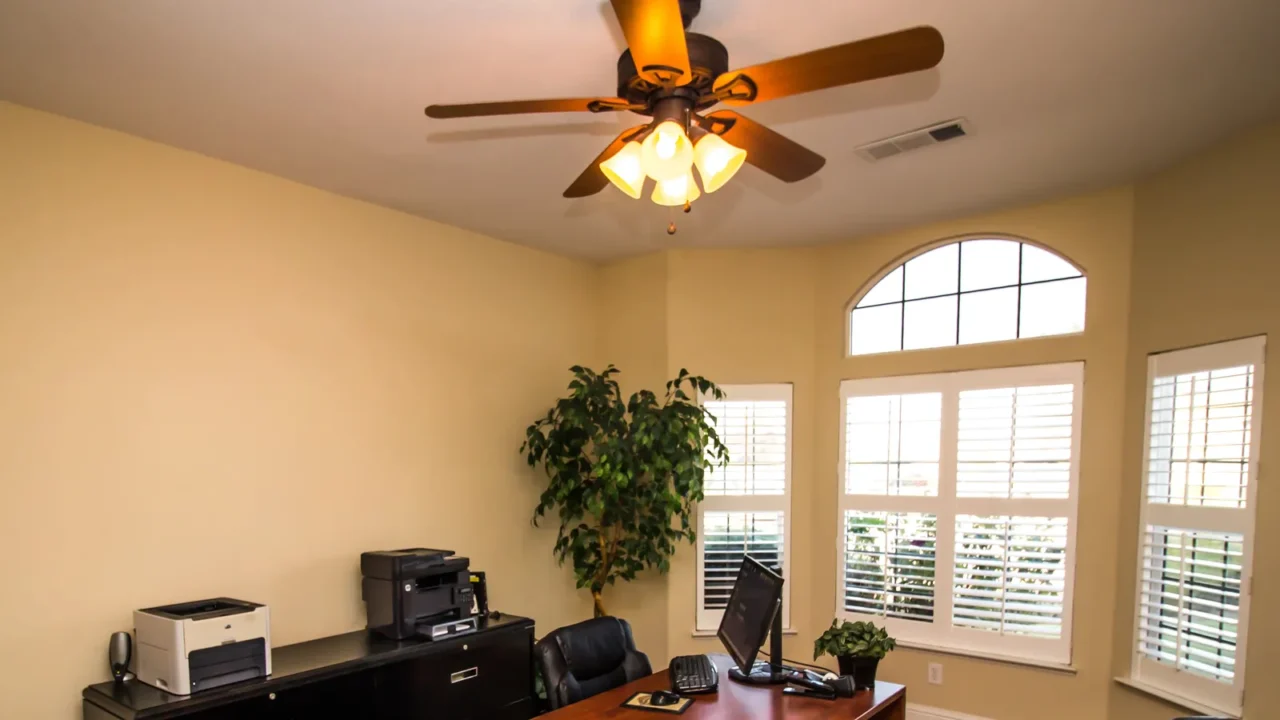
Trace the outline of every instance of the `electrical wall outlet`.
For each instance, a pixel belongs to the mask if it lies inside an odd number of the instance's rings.
[[[941,663],[928,663],[928,684],[940,685],[943,684],[943,667]]]

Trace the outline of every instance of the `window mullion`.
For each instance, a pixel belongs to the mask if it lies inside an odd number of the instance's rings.
[[[955,528],[955,509],[959,414],[959,389],[951,386],[942,393],[942,402],[937,522],[935,543],[934,631],[941,637],[950,636],[952,623]]]

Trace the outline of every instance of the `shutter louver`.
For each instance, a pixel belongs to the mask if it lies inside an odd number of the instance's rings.
[[[1139,604],[1138,647],[1141,654],[1153,660],[1218,681],[1230,683],[1234,680],[1242,570],[1243,538],[1240,534],[1207,532],[1147,525],[1142,551],[1142,579]]]
[[[1062,637],[1066,574],[1067,518],[987,517],[961,515],[956,518],[955,555],[952,622],[956,626],[1011,634],[1050,638]]]
[[[1152,387],[1147,502],[1194,506],[1243,508],[1247,499],[1253,393],[1253,366],[1246,366],[1157,378]]]
[[[730,512],[706,512],[703,521],[703,610],[724,609],[744,558],[747,554],[776,572],[782,573],[784,547],[783,516],[778,512],[735,513]]]
[[[849,398],[847,402],[845,435],[846,439],[846,494],[936,496],[938,485],[941,421],[941,393],[923,393],[915,394],[860,397]]]
[[[1019,498],[1068,498],[1070,488],[1074,391],[1072,385],[1054,385],[964,391],[960,393],[957,480],[957,496],[962,497]]]
[[[844,610],[872,615],[929,621],[933,618],[935,565],[936,516],[917,513],[845,512]]]
[[[703,404],[716,419],[714,425],[729,454],[729,464],[708,474],[704,487],[705,495],[783,495],[786,487],[787,403],[780,401],[710,401]]]

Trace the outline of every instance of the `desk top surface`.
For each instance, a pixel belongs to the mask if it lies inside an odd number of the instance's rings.
[[[684,720],[700,720],[749,718],[765,720],[839,718],[846,720],[869,720],[882,717],[895,718],[893,714],[883,715],[896,701],[905,708],[905,686],[877,681],[875,691],[860,691],[852,698],[831,701],[783,694],[781,685],[761,687],[743,685],[728,679],[727,672],[734,662],[726,655],[710,655],[721,676],[717,693],[696,696],[695,703],[682,714],[667,716]],[[654,720],[665,715],[654,712],[621,707],[622,703],[636,693],[670,689],[668,670],[663,670],[646,677],[543,716],[547,720],[584,720],[588,718],[607,718],[639,720]]]

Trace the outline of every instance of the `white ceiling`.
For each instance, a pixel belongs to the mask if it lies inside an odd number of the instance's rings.
[[[741,110],[829,158],[825,169],[805,181],[788,186],[748,165],[727,187],[698,201],[673,238],[664,233],[670,211],[610,189],[588,199],[566,200],[559,194],[616,133],[640,120],[635,114],[522,116],[429,122],[421,113],[425,104],[613,94],[622,35],[604,0],[0,0],[0,97],[184,148],[511,241],[587,258],[605,259],[667,247],[809,245],[1130,180],[1246,127],[1280,116],[1280,1],[1251,0],[707,0],[692,29],[724,41],[735,68],[924,23],[939,27],[947,41],[946,56],[937,70],[775,101]],[[873,164],[854,155],[856,145],[960,115],[968,118],[975,136]]]

